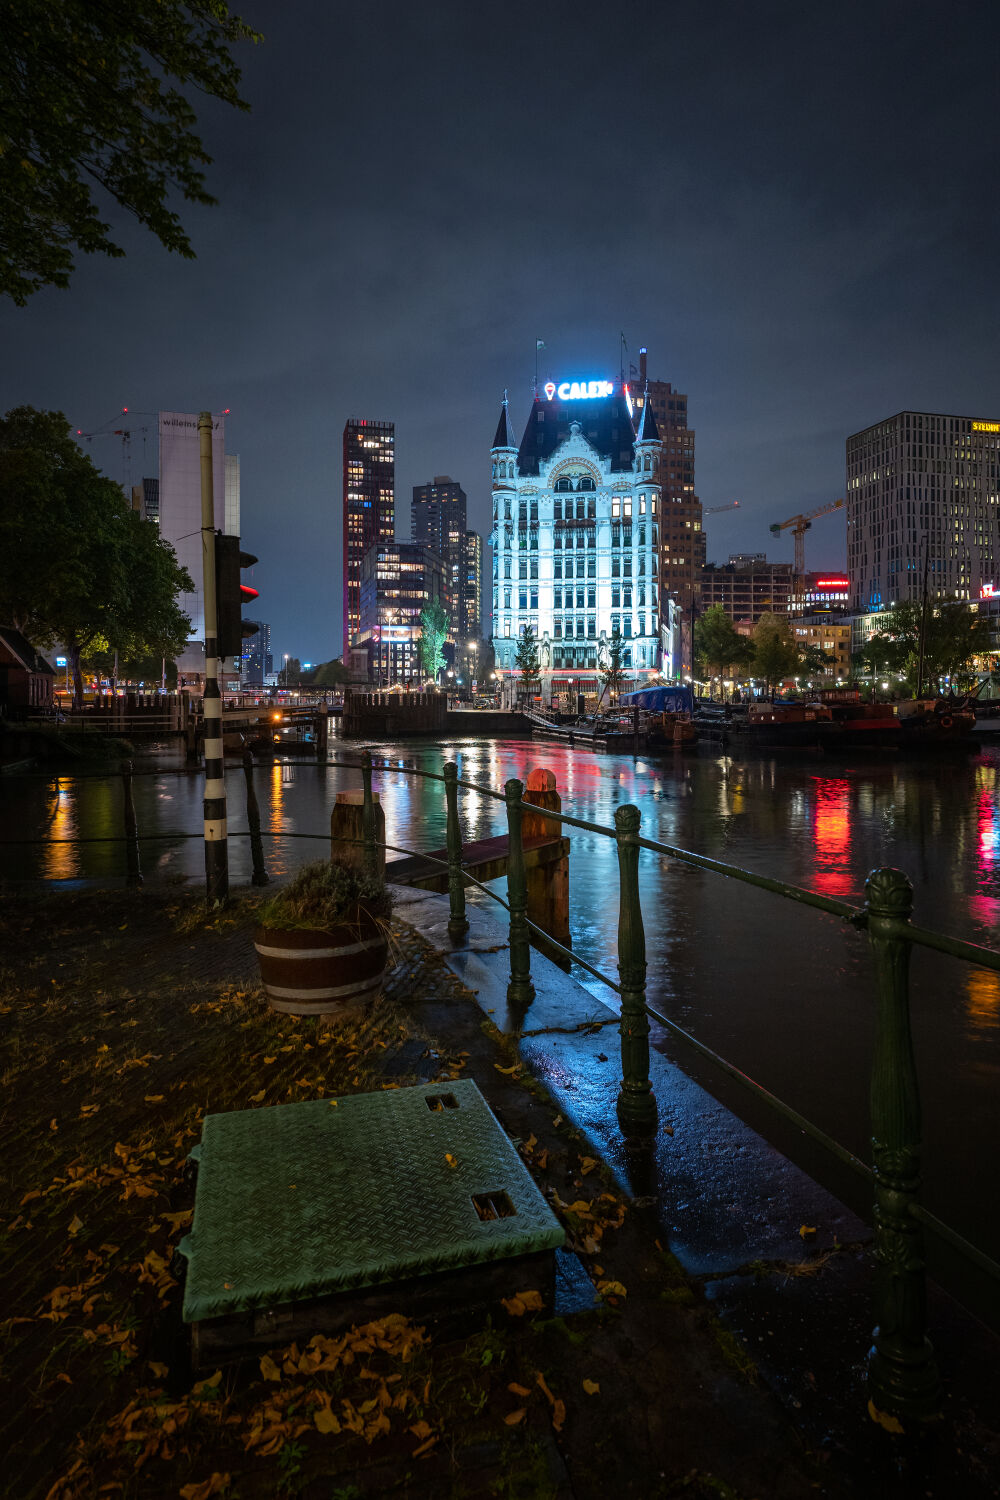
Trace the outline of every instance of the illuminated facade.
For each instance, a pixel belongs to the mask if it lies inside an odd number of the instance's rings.
[[[466,531],[463,540],[462,581],[460,636],[466,640],[474,640],[478,642],[482,634],[482,594],[483,538],[475,531]]]
[[[700,613],[719,604],[741,632],[749,634],[764,614],[788,615],[793,584],[793,565],[789,563],[768,563],[765,554],[733,554],[725,565],[705,564],[700,571]]]
[[[905,411],[848,438],[846,448],[847,480],[847,545],[852,609],[864,613],[888,609],[898,602],[922,598],[926,537],[928,592],[930,599],[979,601],[985,589],[999,588],[1000,420]]]
[[[369,677],[381,685],[406,684],[421,676],[418,651],[421,613],[426,604],[438,602],[446,606],[447,586],[444,563],[437,552],[416,542],[375,543],[366,553],[362,561],[359,592],[360,622],[355,644],[368,648]]]
[[[543,698],[562,692],[600,691],[599,668],[607,659],[607,643],[616,628],[625,639],[624,663],[630,679],[645,680],[660,666],[658,577],[660,482],[660,442],[651,408],[643,412],[637,435],[624,390],[605,381],[612,393],[591,397],[590,382],[548,382],[535,398],[519,445],[514,442],[505,399],[492,449],[493,533],[492,619],[495,660],[499,673],[513,671],[518,638],[529,625],[537,639]]]
[[[350,647],[358,638],[361,622],[361,574],[363,558],[374,544],[393,541],[395,526],[394,477],[394,423],[353,417],[345,425],[343,436],[343,503],[342,526],[343,634],[343,661],[350,661]]]
[[[647,349],[639,351],[639,378],[634,402],[639,413],[647,398],[652,409],[662,446],[660,473],[661,487],[661,516],[659,560],[664,674],[684,676],[692,671],[692,627],[698,608],[701,570],[706,563],[706,544],[701,503],[695,493],[695,431],[688,426],[688,397],[674,390],[670,382],[647,380]]]

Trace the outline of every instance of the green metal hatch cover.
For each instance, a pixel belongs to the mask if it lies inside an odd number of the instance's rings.
[[[564,1232],[474,1083],[467,1080],[208,1116],[204,1119],[192,1229],[179,1246],[188,1261],[182,1317],[186,1323],[556,1248],[564,1243]]]

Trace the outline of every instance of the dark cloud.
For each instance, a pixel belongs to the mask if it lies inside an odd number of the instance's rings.
[[[846,435],[903,407],[998,415],[1000,398],[994,373],[998,13],[980,4],[847,3],[836,6],[644,3],[527,6],[281,4],[249,2],[245,12],[267,37],[245,60],[249,118],[210,105],[202,114],[219,208],[185,212],[200,258],[181,263],[126,226],[126,262],[82,261],[71,289],[0,311],[0,401],[64,408],[77,426],[94,427],[125,403],[139,411],[230,407],[229,446],[242,457],[244,537],[260,558],[261,613],[273,623],[276,647],[312,660],[339,651],[340,437],[348,415],[386,416],[397,422],[398,529],[407,534],[411,486],[444,471],[463,481],[476,525],[487,526],[487,450],[505,385],[519,422],[529,405],[536,335],[546,339],[545,370],[601,375],[617,370],[619,330],[650,349],[650,373],[688,391],[697,440],[697,488],[706,505],[741,498],[742,511],[709,521],[709,556],[790,545],[771,541],[766,525],[842,492]],[[808,539],[817,566],[843,563],[843,528],[836,516],[819,523]],[[92,452],[117,478],[122,460],[107,440]]]

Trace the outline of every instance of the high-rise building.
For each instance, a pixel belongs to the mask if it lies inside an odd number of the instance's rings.
[[[262,686],[273,671],[273,658],[270,645],[270,628],[267,622],[248,620],[247,624],[256,626],[256,633],[245,642],[243,664],[243,680],[247,685]]]
[[[463,631],[462,584],[464,557],[464,540],[467,524],[467,497],[461,485],[446,475],[437,475],[430,483],[412,488],[411,533],[414,541],[437,552],[444,562],[447,585],[447,605],[452,636],[456,637]]]
[[[463,558],[460,585],[460,600],[459,639],[479,641],[482,634],[482,590],[483,538],[475,531],[465,531],[463,541]]]
[[[990,597],[998,582],[1000,479],[1000,424],[998,420],[905,411],[849,437],[846,444],[848,569],[852,608],[861,614],[887,609],[902,601],[922,598],[925,557],[929,598],[974,601]]]
[[[662,502],[660,548],[660,580],[662,624],[673,638],[664,640],[664,670],[670,674],[671,657],[674,670],[685,676],[692,671],[692,627],[700,593],[700,576],[707,557],[701,504],[695,492],[695,431],[688,426],[688,397],[674,390],[671,383],[647,378],[647,349],[639,350],[639,375],[633,398],[635,407],[640,414],[647,397],[654,414],[662,446],[660,477]],[[671,632],[668,622],[672,618],[676,623]]]
[[[607,660],[608,641],[616,630],[625,638],[624,664],[630,677],[643,680],[659,667],[658,557],[659,553],[660,443],[651,406],[641,413],[638,432],[634,429],[624,390],[609,381],[549,383],[535,396],[520,445],[514,442],[505,398],[492,448],[493,528],[493,645],[498,671],[513,671],[518,637],[530,626],[538,643],[543,693],[600,691],[599,669]]]
[[[447,592],[444,564],[438,552],[419,542],[375,542],[362,559],[360,582],[360,623],[355,644],[368,648],[369,676],[382,685],[406,683],[421,676],[418,649],[421,632],[420,617],[425,605],[437,602],[446,604]]]
[[[154,520],[151,505],[155,502],[161,537],[172,545],[179,563],[189,571],[195,586],[191,592],[179,595],[179,605],[193,620],[189,647],[177,661],[180,672],[195,675],[204,671],[204,628],[200,445],[197,413],[160,412],[158,419],[159,443],[159,480],[143,480],[143,503],[146,516]],[[239,458],[225,453],[225,416],[221,413],[212,417],[212,453],[214,518],[216,529],[226,534],[240,535]]]
[[[342,517],[343,641],[344,662],[348,662],[351,643],[355,642],[360,629],[362,561],[369,549],[377,543],[391,543],[395,530],[395,473],[394,424],[386,421],[350,418],[346,423],[343,434],[343,513]]]

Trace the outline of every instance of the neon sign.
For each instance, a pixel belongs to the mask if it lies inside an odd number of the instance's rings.
[[[982,584],[980,591],[980,598],[986,599],[996,597],[995,586],[992,582]]]
[[[557,386],[554,382],[547,382],[543,388],[548,399],[552,400],[555,394],[562,401],[571,400],[596,399],[611,396],[614,392],[614,383],[604,380],[562,382]]]
[[[989,432],[1000,433],[1000,422],[984,421],[972,421],[972,431],[983,432]]]
[[[817,580],[816,588],[832,588],[845,589],[849,588],[850,580],[846,578],[836,578],[822,579]]]

